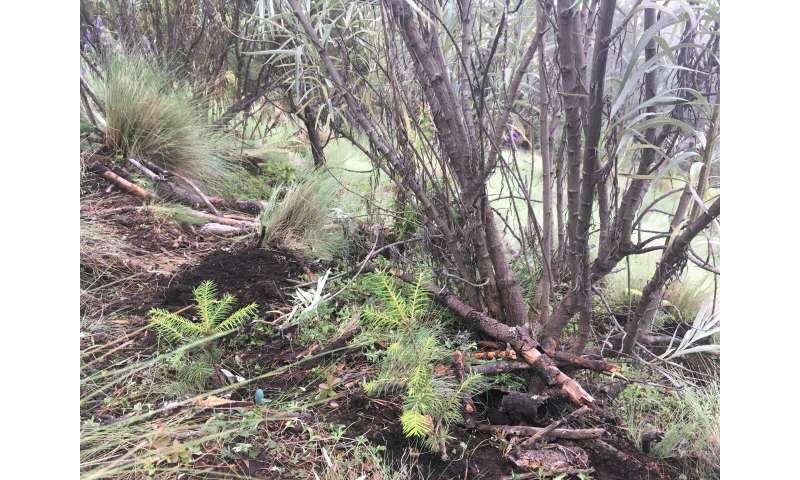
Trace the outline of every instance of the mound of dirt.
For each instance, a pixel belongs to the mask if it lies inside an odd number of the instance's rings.
[[[282,288],[293,285],[287,279],[297,279],[304,271],[304,262],[289,253],[248,247],[234,252],[221,251],[208,255],[195,264],[188,265],[175,276],[164,293],[163,304],[167,306],[184,306],[193,303],[192,290],[204,280],[213,280],[221,292],[234,294],[242,305],[255,302],[264,307],[277,304],[285,304],[289,301]]]

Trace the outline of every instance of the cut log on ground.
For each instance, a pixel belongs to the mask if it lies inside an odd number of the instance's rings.
[[[565,352],[558,352],[555,354],[556,362],[556,366],[561,369],[569,368],[576,369],[587,369],[602,372],[614,373],[619,372],[619,366],[601,359],[592,358],[585,356],[572,354]],[[497,374],[510,371],[534,368],[530,364],[519,361],[495,361],[477,365],[473,365],[468,368],[470,372],[489,374]]]
[[[123,178],[112,171],[100,162],[95,162],[89,167],[89,171],[103,177],[104,178],[121,189],[138,197],[146,200],[157,198],[154,194],[131,182]]]
[[[527,363],[519,361],[497,361],[495,362],[491,362],[479,365],[474,365],[467,368],[470,373],[493,374],[497,374],[515,370],[528,369],[532,367]]]
[[[538,374],[542,376],[548,385],[559,387],[564,395],[574,404],[580,406],[586,405],[593,406],[595,402],[594,398],[574,380],[559,370],[552,359],[538,350],[539,344],[530,334],[526,326],[511,327],[496,320],[485,313],[477,310],[463,302],[446,289],[431,283],[419,285],[452,311],[463,318],[474,323],[483,332],[499,341],[509,343]],[[388,270],[392,275],[408,283],[414,284],[418,283],[412,274],[392,268]],[[380,268],[374,264],[370,263],[365,266],[364,271],[376,271]]]

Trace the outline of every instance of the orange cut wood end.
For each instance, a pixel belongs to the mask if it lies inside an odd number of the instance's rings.
[[[574,380],[570,378],[561,385],[561,390],[570,400],[573,404],[586,406],[593,408],[595,404],[594,398],[587,392]]]
[[[527,363],[532,364],[533,364],[537,361],[538,361],[542,354],[537,350],[536,349],[532,349],[522,353],[523,357]]]

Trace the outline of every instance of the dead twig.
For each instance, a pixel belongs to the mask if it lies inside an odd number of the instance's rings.
[[[540,431],[536,433],[528,439],[521,443],[517,448],[523,449],[532,447],[537,442],[561,425],[568,419],[577,417],[586,413],[591,410],[588,406],[584,406],[559,419],[554,421]]]
[[[492,425],[480,424],[475,427],[481,432],[497,434],[505,436],[512,435],[518,436],[537,435],[548,427],[513,426],[507,425]],[[606,432],[603,428],[580,429],[567,429],[555,428],[542,435],[551,438],[558,438],[570,440],[584,440],[600,438]]]

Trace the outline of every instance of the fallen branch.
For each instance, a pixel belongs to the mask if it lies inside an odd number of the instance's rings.
[[[128,163],[136,168],[147,177],[155,182],[155,194],[161,198],[173,200],[195,208],[210,208],[212,212],[217,209],[228,209],[258,215],[263,207],[262,202],[257,200],[241,199],[228,199],[214,196],[205,198],[209,201],[207,203],[201,196],[194,192],[181,187],[170,181],[169,177],[174,176],[180,179],[184,178],[170,172],[166,171],[149,161],[142,159],[128,159]],[[95,154],[95,158],[111,162],[109,157]],[[106,169],[105,165],[98,160],[99,165]],[[89,168],[91,172],[94,165]]]
[[[227,236],[236,235],[244,233],[246,229],[243,227],[237,227],[213,222],[209,222],[201,226],[200,231],[203,234],[210,234],[223,236]]]
[[[492,425],[480,424],[475,427],[481,432],[497,434],[506,436],[510,435],[523,436],[537,435],[542,433],[547,427],[516,426],[504,425]],[[605,434],[605,430],[601,428],[581,429],[567,429],[555,428],[544,433],[543,436],[550,438],[556,438],[572,440],[581,440],[596,439]]]
[[[220,215],[220,213],[217,209],[205,194],[192,182],[188,179],[184,177],[173,172],[172,175],[186,184],[191,188],[198,197],[200,197],[204,204],[216,215]]]
[[[148,200],[157,200],[159,196],[121,177],[99,162],[96,162],[89,167],[89,171],[105,178],[120,188],[140,198]],[[188,209],[188,213],[192,215],[209,221],[210,222],[238,228],[242,230],[251,228],[255,229],[258,225],[255,219],[249,220],[245,220],[241,217],[235,218],[230,218],[192,209]]]
[[[519,361],[497,361],[468,367],[468,371],[471,373],[492,374],[497,374],[515,370],[527,369],[531,368],[531,365],[527,363]]]
[[[586,355],[577,355],[567,352],[556,352],[554,356],[556,363],[560,368],[569,367],[575,367],[604,372],[615,373],[620,372],[620,367],[613,363],[607,362],[602,359],[591,358]]]
[[[574,380],[559,370],[552,359],[538,350],[539,343],[530,336],[529,329],[525,326],[509,327],[484,313],[473,308],[463,302],[446,289],[430,283],[419,285],[455,313],[463,318],[474,322],[479,329],[499,341],[508,343],[521,354],[525,361],[552,386],[558,386],[563,394],[574,404],[579,406],[588,405],[594,405],[595,399],[587,392]],[[414,284],[418,283],[412,274],[392,268],[388,270],[394,276],[408,283]],[[380,268],[371,263],[365,266],[364,271],[375,271]]]
[[[263,203],[257,200],[235,199],[226,199],[219,197],[209,197],[210,202],[218,208],[230,209],[252,214],[257,215],[260,213],[263,207]]]
[[[586,413],[591,409],[587,405],[580,408],[561,418],[554,421],[540,431],[531,436],[530,438],[519,444],[518,448],[523,449],[532,447],[537,442],[561,425],[568,419],[577,417]]]
[[[157,199],[156,195],[129,181],[116,174],[100,162],[95,162],[87,169],[91,172],[101,176],[119,188],[142,199]]]
[[[189,214],[199,217],[212,222],[228,226],[239,227],[243,229],[251,228],[253,229],[257,228],[259,224],[255,220],[249,221],[225,217],[216,215],[201,211],[189,209]]]

